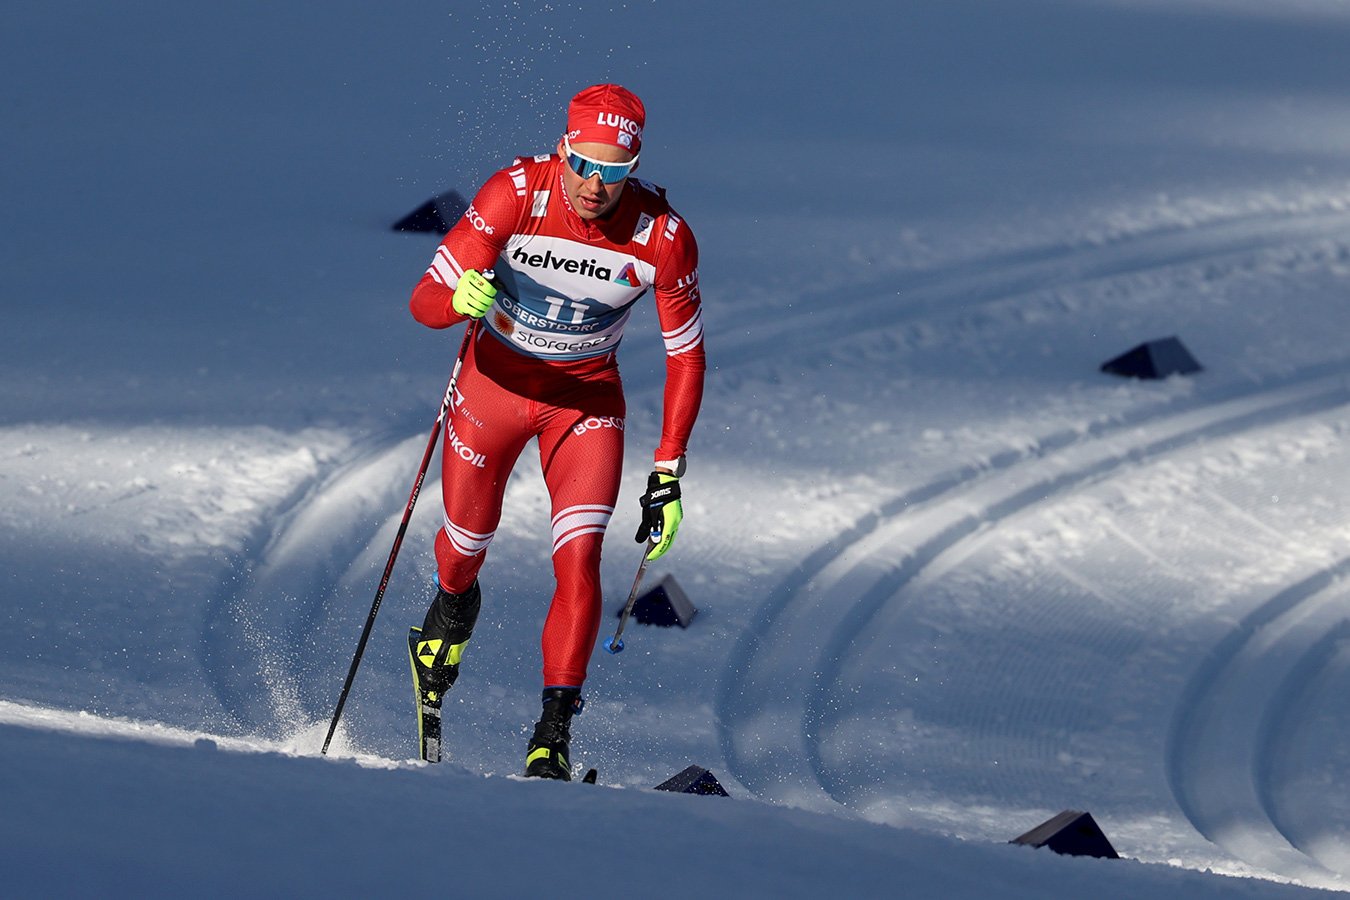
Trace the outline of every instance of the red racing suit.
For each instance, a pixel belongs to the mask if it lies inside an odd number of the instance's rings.
[[[562,161],[552,154],[520,159],[492,176],[442,242],[410,300],[413,317],[431,328],[447,328],[465,319],[451,308],[454,289],[465,269],[492,270],[503,287],[466,355],[446,423],[442,468],[445,521],[434,542],[439,580],[445,590],[460,594],[473,584],[499,522],[506,481],[529,438],[537,438],[544,478],[551,502],[555,590],[542,635],[544,686],[582,686],[601,619],[600,557],[602,540],[617,499],[622,465],[625,404],[615,353],[632,308],[650,290],[654,298],[667,354],[662,433],[654,460],[674,460],[683,455],[700,406],[706,367],[697,272],[697,244],[687,224],[669,207],[663,189],[630,177],[615,208],[601,220],[583,220],[572,208],[562,182]]]

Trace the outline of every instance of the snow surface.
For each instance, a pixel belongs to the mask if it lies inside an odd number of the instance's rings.
[[[512,2],[451,9],[411,2],[103,4],[49,0],[0,11],[4,238],[0,260],[0,894],[10,897],[525,895],[1276,898],[1349,890],[1350,544],[1350,158],[1349,5],[1341,0],[856,0],[798,9],[762,2]],[[602,79],[632,85],[650,108],[642,175],[664,184],[700,238],[711,377],[691,453],[682,537],[649,577],[673,573],[700,610],[689,630],[632,627],[623,655],[596,654],[573,750],[602,776],[597,788],[516,778],[538,702],[538,634],[550,590],[546,500],[528,452],[509,487],[506,513],[483,574],[486,610],[447,710],[447,763],[416,763],[403,634],[428,602],[439,483],[428,481],[331,753],[318,755],[460,338],[418,327],[405,304],[436,243],[387,226],[441,190],[470,191],[513,155],[549,149],[571,92]],[[622,510],[635,509],[660,420],[661,346],[650,310],[634,316],[621,358],[631,406]],[[1075,860],[1007,841],[1068,808],[1089,810],[1126,860]],[[1145,340],[1177,334],[1206,368],[1198,376],[1134,383],[1099,374],[1100,363]],[[611,609],[626,595],[638,557],[620,516],[604,560]],[[649,789],[692,763],[711,769],[734,799],[677,796]]]

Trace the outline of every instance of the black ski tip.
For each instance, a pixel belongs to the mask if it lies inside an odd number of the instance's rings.
[[[583,777],[582,782],[588,784],[596,784],[598,776],[598,770],[595,768],[590,768]]]

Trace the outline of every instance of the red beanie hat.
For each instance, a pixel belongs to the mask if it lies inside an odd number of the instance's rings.
[[[600,84],[583,89],[570,101],[567,119],[567,137],[570,142],[579,143],[593,142],[607,144],[629,150],[636,156],[639,152],[643,127],[645,122],[645,109],[640,99],[630,91],[616,84]]]

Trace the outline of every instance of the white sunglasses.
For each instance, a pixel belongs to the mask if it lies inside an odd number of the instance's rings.
[[[563,140],[567,163],[570,169],[585,181],[597,173],[603,183],[614,184],[624,180],[631,172],[638,160],[638,155],[626,163],[606,162],[587,157],[571,148],[568,138],[564,135]]]

